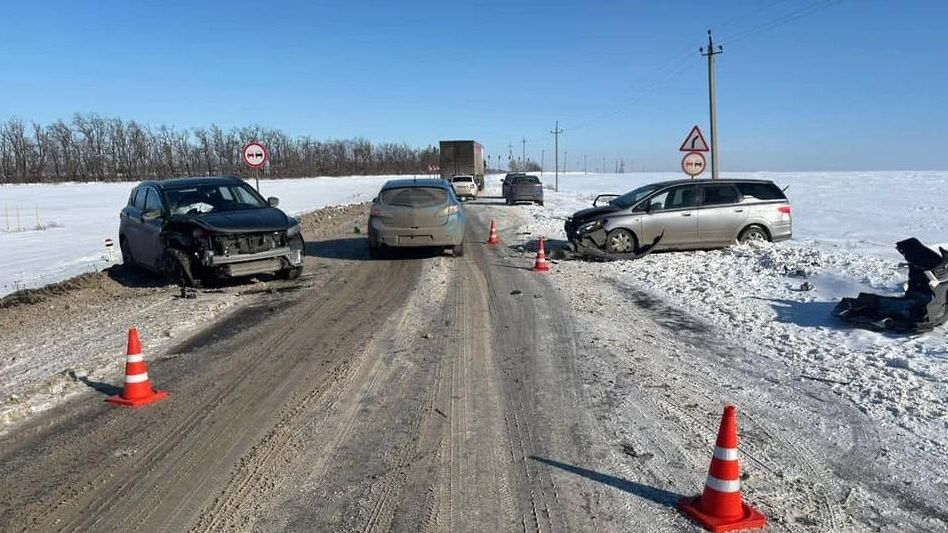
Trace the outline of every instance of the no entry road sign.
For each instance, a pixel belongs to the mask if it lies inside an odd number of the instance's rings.
[[[697,125],[695,125],[683,142],[679,150],[683,152],[705,152],[709,151],[709,147]]]
[[[269,155],[265,147],[260,143],[256,141],[252,141],[244,146],[242,152],[242,158],[246,165],[254,169],[259,169],[264,167],[269,159]]]
[[[682,169],[686,174],[693,178],[704,172],[706,165],[706,160],[703,154],[699,152],[690,152],[684,156],[681,163]]]

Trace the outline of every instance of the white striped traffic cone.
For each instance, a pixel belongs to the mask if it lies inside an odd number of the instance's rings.
[[[167,397],[167,392],[153,389],[147,372],[147,368],[143,358],[142,351],[137,329],[133,327],[128,330],[127,357],[124,388],[122,394],[109,397],[106,401],[120,405],[134,407],[138,407],[159,401]]]
[[[715,533],[722,532],[763,528],[766,523],[766,517],[742,501],[738,455],[736,408],[728,404],[724,410],[704,490],[701,496],[693,498],[683,498],[678,503],[679,508],[686,514],[707,529]]]

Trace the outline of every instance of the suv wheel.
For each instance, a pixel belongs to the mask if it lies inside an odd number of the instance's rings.
[[[738,238],[739,242],[743,243],[748,242],[763,242],[770,241],[769,235],[767,233],[761,226],[749,226],[743,230]]]
[[[163,264],[165,274],[172,283],[176,283],[182,286],[196,288],[201,286],[201,279],[194,274],[191,262],[188,256],[183,251],[169,247],[165,252]]]
[[[128,267],[133,267],[135,263],[132,253],[127,242],[127,240],[124,236],[120,238],[120,249],[122,257],[123,264]]]
[[[626,253],[633,253],[637,247],[636,238],[629,230],[618,228],[608,232],[606,240],[606,250],[611,253],[623,254]]]
[[[290,280],[296,280],[301,276],[303,269],[302,265],[295,267],[279,270],[276,275],[281,279]]]

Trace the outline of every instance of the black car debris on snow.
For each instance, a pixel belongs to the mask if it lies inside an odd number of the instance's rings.
[[[131,191],[127,206],[121,211],[119,238],[124,263],[163,273],[182,285],[197,286],[210,278],[237,277],[271,273],[287,279],[297,278],[302,271],[303,241],[298,221],[277,208],[278,198],[265,198],[238,177],[195,177],[142,182]]]

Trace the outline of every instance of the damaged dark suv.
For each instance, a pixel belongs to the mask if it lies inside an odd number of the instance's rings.
[[[198,286],[209,279],[247,276],[272,273],[286,279],[295,279],[302,273],[303,240],[298,222],[277,208],[278,198],[265,199],[238,177],[197,177],[143,182],[133,189],[127,205],[120,214],[120,247],[125,264],[143,267],[166,275],[184,286]]]

